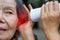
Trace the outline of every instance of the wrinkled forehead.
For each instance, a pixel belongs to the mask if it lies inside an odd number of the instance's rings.
[[[8,6],[15,7],[16,9],[16,1],[14,0],[0,0],[0,7],[3,6],[1,7]]]

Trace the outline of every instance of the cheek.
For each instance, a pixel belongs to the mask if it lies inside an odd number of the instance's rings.
[[[9,17],[5,17],[6,22],[9,26],[9,27],[13,28],[11,27],[16,27],[17,25],[18,20],[17,16],[11,16]]]

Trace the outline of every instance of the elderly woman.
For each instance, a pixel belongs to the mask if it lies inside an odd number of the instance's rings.
[[[32,24],[33,26],[31,19],[30,21],[29,12],[25,5],[22,6],[22,1],[20,0],[0,0],[0,40],[19,40],[15,37],[14,36],[16,35],[14,35],[17,29],[19,32],[20,35],[21,33],[23,40],[34,40],[34,38],[32,30]],[[24,22],[20,19],[22,17],[20,17],[22,14],[23,12],[23,14],[26,13],[28,18],[25,19]],[[31,9],[31,6],[28,7]],[[21,10],[20,11],[20,9],[21,9]],[[20,16],[20,14],[21,14],[21,15]],[[25,17],[25,16],[24,15],[24,17]],[[23,17],[22,18],[23,20]]]
[[[33,23],[30,18],[29,13],[29,11],[24,4],[22,7],[22,1],[20,0],[0,0],[0,40],[18,40],[17,37],[13,37],[16,35],[14,35],[17,29],[19,31],[19,35],[20,33],[23,39],[24,40],[35,40],[33,34],[32,29]],[[56,1],[54,2],[48,2],[42,6],[41,15],[41,22],[43,30],[48,40],[60,40],[60,36],[58,32],[59,20],[59,9],[58,2]],[[32,8],[29,4],[29,8],[32,9]],[[23,13],[24,15],[22,15]],[[27,15],[25,15],[25,14],[26,14]]]

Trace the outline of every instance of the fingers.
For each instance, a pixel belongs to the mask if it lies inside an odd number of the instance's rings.
[[[44,15],[43,16],[44,13],[44,5],[43,4],[41,11],[43,17]]]
[[[29,10],[28,9],[25,5],[24,3],[23,6],[23,7],[28,14],[29,14]]]
[[[44,8],[42,8],[43,12],[45,11],[47,14],[49,12],[50,13],[54,11],[57,12],[55,11],[59,12],[59,5],[58,1],[53,1],[55,2],[51,1],[49,3],[48,1],[45,5],[44,3]],[[43,11],[43,9],[44,9],[44,10]]]
[[[41,19],[43,20],[47,18],[51,20],[53,19],[51,18],[59,18],[59,3],[56,1],[52,2],[54,1],[50,1],[50,2],[45,3],[47,4],[43,4],[41,11]]]
[[[47,2],[45,7],[45,11],[48,13],[49,10],[48,9],[49,2]]]
[[[49,2],[45,3],[47,4],[43,4],[41,11],[42,14],[41,14],[43,18],[47,17],[49,13],[49,9],[48,8]]]
[[[29,11],[27,7],[23,4],[23,6],[25,10],[27,13],[25,14],[28,14],[28,18],[30,19],[27,20],[31,21]],[[30,6],[29,6],[31,10],[32,8],[31,4]]]
[[[29,9],[29,10],[33,9],[31,5],[31,4],[28,5]]]
[[[54,9],[55,11],[59,11],[59,5],[58,1],[55,1],[54,4]]]
[[[54,8],[53,5],[53,1],[51,1],[51,3],[50,1],[48,7],[49,9],[48,8],[49,12],[53,12]]]

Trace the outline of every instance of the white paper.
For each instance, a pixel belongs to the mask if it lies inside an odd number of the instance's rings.
[[[39,21],[40,15],[41,8],[37,8],[35,9],[31,9],[30,14],[31,19],[34,23],[35,22]]]

